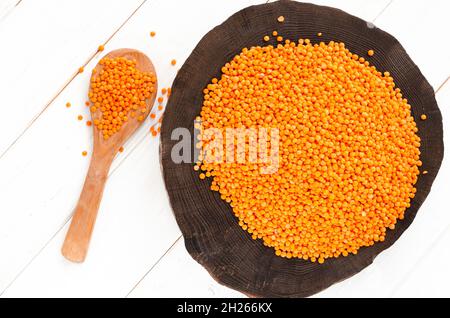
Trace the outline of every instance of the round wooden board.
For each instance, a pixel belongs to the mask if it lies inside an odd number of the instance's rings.
[[[396,39],[385,32],[362,20],[337,9],[292,1],[281,1],[273,3],[248,7],[234,15],[204,36],[180,70],[173,84],[173,92],[168,103],[162,125],[160,153],[164,179],[174,214],[184,237],[186,247],[191,256],[208,270],[219,283],[256,297],[302,297],[311,295],[355,274],[370,264],[379,253],[393,244],[412,222],[419,208],[425,199],[438,172],[443,156],[443,141],[442,118],[435,100],[433,89]],[[250,235],[240,228],[229,204],[221,200],[218,194],[209,189],[210,181],[200,180],[191,163],[175,164],[171,158],[172,147],[179,141],[171,138],[174,128],[185,127],[193,134],[194,119],[200,112],[203,100],[203,90],[213,77],[221,77],[220,68],[245,47],[268,45],[262,37],[269,34],[275,29],[286,39],[310,38],[313,43],[333,41],[343,41],[352,52],[365,57],[370,48],[377,53],[368,60],[381,71],[389,71],[411,105],[413,115],[418,125],[421,139],[421,159],[428,174],[420,176],[417,185],[417,193],[405,215],[405,219],[398,223],[395,230],[389,230],[385,241],[363,249],[356,255],[327,260],[323,265],[297,259],[287,259],[275,256],[273,249],[265,247],[260,240],[252,240]],[[276,18],[281,15],[285,17],[285,23],[279,23]],[[418,119],[423,112],[429,118],[425,121]],[[275,44],[272,36],[269,44]],[[321,37],[316,36],[318,32],[323,33]]]

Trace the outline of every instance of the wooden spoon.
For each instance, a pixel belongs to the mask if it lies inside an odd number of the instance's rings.
[[[94,124],[94,139],[92,156],[89,168],[79,200],[74,212],[73,218],[62,248],[62,253],[64,257],[73,262],[83,262],[85,259],[100,203],[108,173],[112,162],[121,147],[144,121],[139,121],[135,118],[129,118],[119,131],[112,135],[109,139],[105,140],[100,130]],[[136,61],[136,68],[143,72],[156,74],[153,64],[147,56],[141,52],[131,49],[118,49],[107,54],[106,57],[112,58],[121,57]],[[157,80],[154,87],[154,91],[150,98],[146,100],[146,113],[142,114],[145,119],[150,112],[155,100],[157,91]],[[97,109],[96,112],[90,112],[93,120],[101,118],[101,110]],[[95,78],[99,74],[103,67],[97,63],[96,70],[91,76]]]

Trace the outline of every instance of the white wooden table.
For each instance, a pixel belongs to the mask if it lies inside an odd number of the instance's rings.
[[[262,3],[266,0],[82,0],[75,1],[41,0],[0,0],[0,91],[1,103],[0,128],[0,296],[5,297],[65,296],[160,297],[164,296],[199,297],[243,297],[239,293],[217,284],[186,252],[180,232],[173,217],[164,188],[158,160],[158,139],[151,136],[148,128],[154,123],[149,119],[124,147],[125,151],[117,156],[106,187],[88,257],[83,265],[69,263],[60,255],[60,249],[88,167],[89,157],[81,157],[81,151],[91,149],[92,130],[76,118],[79,113],[89,118],[88,109],[85,105],[90,71],[102,55],[96,53],[97,46],[104,43],[107,51],[123,47],[136,48],[146,53],[156,65],[160,87],[170,87],[178,69],[204,34],[236,11],[249,5]],[[397,37],[435,89],[438,102],[444,118],[445,160],[431,192],[412,225],[393,247],[379,255],[373,264],[355,276],[324,291],[316,296],[450,296],[450,209],[446,199],[450,194],[450,40],[448,42],[450,2],[446,0],[411,1],[407,0],[321,0],[312,2],[337,7],[371,22]],[[76,76],[77,68],[83,65],[87,71]],[[178,62],[176,68],[169,64],[174,57]],[[155,31],[157,36],[150,38],[149,31]],[[72,108],[65,108],[66,102],[71,102]]]

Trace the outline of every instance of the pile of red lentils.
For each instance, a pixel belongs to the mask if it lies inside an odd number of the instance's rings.
[[[104,140],[106,140],[119,130],[131,117],[143,122],[148,108],[145,100],[149,99],[155,90],[155,86],[156,78],[155,74],[140,71],[136,67],[136,61],[121,57],[112,58],[104,57],[99,63],[102,67],[99,73],[92,76],[91,81],[89,96],[92,103],[91,112],[101,111],[101,118],[94,119],[94,125],[102,132]]]
[[[381,73],[363,57],[350,52],[343,43],[334,42],[313,44],[309,39],[301,39],[297,42],[287,40],[282,44],[244,48],[241,53],[223,66],[221,78],[214,78],[204,91],[204,99],[200,117],[202,123],[199,147],[205,150],[207,143],[206,131],[210,128],[218,128],[225,134],[225,128],[275,128],[279,130],[279,169],[269,175],[261,172],[262,162],[216,162],[211,153],[203,152],[194,168],[200,172],[200,179],[211,178],[211,190],[219,192],[221,198],[230,204],[242,228],[250,233],[254,239],[261,239],[265,245],[273,248],[276,255],[288,258],[297,258],[322,263],[327,259],[357,253],[359,249],[385,240],[387,232],[394,229],[398,220],[402,219],[416,192],[415,184],[422,164],[420,160],[418,129],[411,113],[411,107],[388,72]],[[372,56],[374,52],[370,50],[367,55]]]

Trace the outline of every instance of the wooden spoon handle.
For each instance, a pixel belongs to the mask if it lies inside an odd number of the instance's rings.
[[[103,192],[105,184],[113,158],[105,158],[105,156],[96,156],[94,152],[81,194],[77,205],[75,209],[71,224],[65,239],[62,249],[62,253],[66,259],[75,262],[83,262],[86,256],[88,250],[89,244]]]

